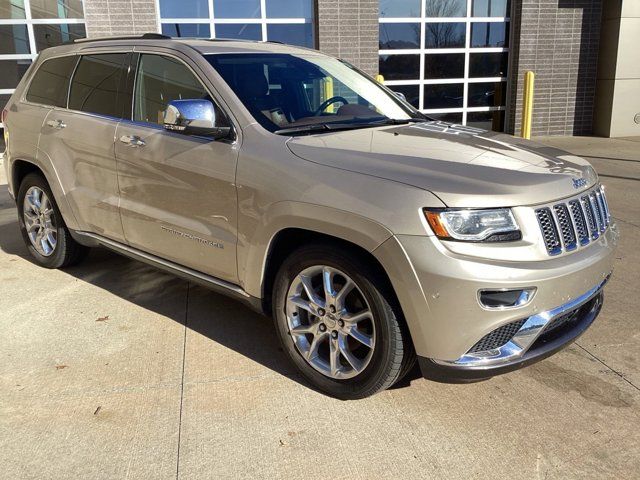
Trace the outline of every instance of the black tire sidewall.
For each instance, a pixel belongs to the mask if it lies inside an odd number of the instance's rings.
[[[337,252],[333,249],[318,247],[305,247],[294,253],[284,262],[276,278],[273,302],[273,315],[277,333],[286,354],[308,380],[322,391],[339,398],[350,399],[366,397],[381,389],[380,386],[388,384],[389,377],[398,374],[393,372],[395,359],[398,354],[397,348],[402,348],[402,339],[399,334],[398,321],[394,312],[375,280],[376,274],[362,262],[348,255]],[[298,351],[289,333],[285,311],[287,293],[293,279],[304,269],[315,265],[326,265],[340,270],[352,278],[365,297],[372,311],[376,334],[376,339],[373,356],[364,371],[351,379],[338,380],[327,377],[310,366]]]
[[[69,235],[52,192],[48,184],[41,174],[31,173],[26,176],[21,183],[19,188],[16,202],[18,211],[18,221],[20,230],[25,243],[29,252],[39,265],[48,268],[58,268],[65,263],[67,252],[66,245]],[[32,244],[27,232],[24,220],[24,201],[27,191],[34,186],[40,188],[47,196],[53,208],[53,216],[57,231],[57,243],[54,251],[52,255],[48,256],[41,255]]]

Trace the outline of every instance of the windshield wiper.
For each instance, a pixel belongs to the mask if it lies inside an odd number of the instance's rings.
[[[401,125],[411,123],[416,123],[425,122],[429,120],[413,117],[406,119],[395,119],[387,118],[381,121],[365,122],[341,123],[326,123],[306,125],[281,129],[273,133],[280,134],[298,133],[320,131],[333,131],[355,129],[381,126],[388,125]]]

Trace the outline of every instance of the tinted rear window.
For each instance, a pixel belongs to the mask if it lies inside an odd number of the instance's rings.
[[[32,80],[26,98],[28,101],[36,103],[60,107],[66,107],[67,96],[69,81],[76,63],[77,57],[73,56],[60,57],[47,60],[39,67]]]
[[[122,76],[125,72],[124,62],[126,54],[103,54],[82,56],[72,80],[69,101],[69,109],[116,117],[120,117],[121,113],[117,101],[118,90]]]

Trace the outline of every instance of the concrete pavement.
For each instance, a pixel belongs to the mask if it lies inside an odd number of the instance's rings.
[[[15,209],[1,176],[0,180],[0,478],[306,478],[500,478],[637,478],[640,466],[640,336],[638,332],[640,265],[640,142],[628,140],[580,139],[539,139],[545,143],[588,156],[601,174],[623,237],[602,315],[580,341],[557,355],[525,370],[472,385],[442,385],[413,377],[393,389],[366,400],[343,403],[310,390],[283,357],[269,321],[230,300],[146,266],[98,249],[81,265],[61,271],[44,270],[30,262],[18,230]]]

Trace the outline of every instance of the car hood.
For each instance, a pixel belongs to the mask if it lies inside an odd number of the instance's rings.
[[[488,207],[534,205],[573,195],[590,187],[597,182],[597,175],[587,161],[555,148],[520,139],[504,134],[438,122],[426,122],[398,126],[369,128],[291,138],[287,144],[292,153],[306,160],[342,169],[396,181],[427,190],[438,196],[448,207]]]

